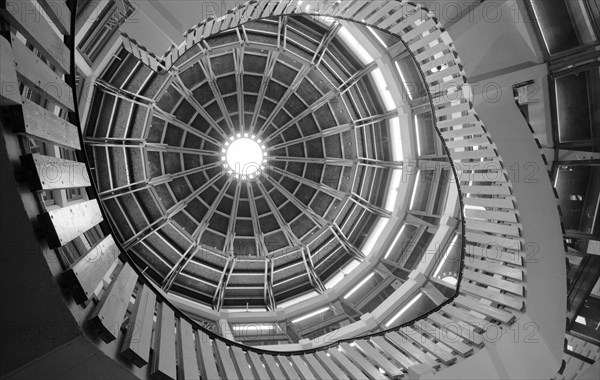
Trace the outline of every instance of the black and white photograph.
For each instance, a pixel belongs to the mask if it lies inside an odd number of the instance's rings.
[[[574,380],[600,380],[600,0],[0,0],[0,380]]]

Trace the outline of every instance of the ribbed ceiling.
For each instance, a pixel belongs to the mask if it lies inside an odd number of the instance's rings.
[[[102,76],[105,95],[95,97],[92,113],[98,117],[87,124],[87,141],[105,203],[126,247],[134,253],[139,263],[164,289],[215,307],[257,307],[272,310],[281,302],[311,290],[324,291],[324,284],[351,261],[364,259],[360,248],[379,217],[391,215],[384,208],[393,168],[399,165],[392,160],[389,120],[398,114],[386,111],[370,74],[377,64],[364,65],[338,35],[340,23],[327,25],[305,17],[283,18],[250,23],[199,43],[179,58],[170,74],[156,75],[123,50]],[[237,133],[253,135],[266,147],[268,164],[258,178],[243,180],[225,172],[222,156],[226,141]],[[108,94],[121,87],[125,99],[136,92],[132,103]]]

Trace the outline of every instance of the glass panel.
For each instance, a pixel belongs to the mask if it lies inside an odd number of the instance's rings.
[[[426,88],[422,81],[421,75],[416,67],[412,57],[407,57],[397,61],[396,66],[399,73],[404,84],[405,89],[408,94],[409,99],[403,99],[406,103],[410,100],[421,98],[427,94]]]
[[[432,211],[434,215],[439,215],[443,214],[445,209],[449,190],[451,186],[455,186],[455,179],[452,171],[448,169],[449,170],[442,170],[439,182],[438,183],[438,190],[436,196],[434,205]]]
[[[593,234],[598,228],[597,223],[598,205],[600,189],[600,167],[584,166],[561,166],[557,173],[555,186],[559,197],[559,201],[561,208],[563,224],[569,235],[569,231],[575,231],[587,234]]]
[[[455,288],[457,280],[459,276],[460,267],[462,259],[461,255],[462,251],[462,240],[460,235],[454,233],[453,237],[449,240],[448,244],[444,249],[444,254],[440,259],[432,276],[442,281],[445,286]]]
[[[600,68],[594,68],[590,70],[555,79],[556,102],[559,142],[563,143],[589,140],[594,138],[594,129],[597,129],[600,124],[600,107],[596,106],[600,103]]]
[[[425,313],[427,313],[435,308],[437,305],[431,301],[428,297],[423,294],[413,305],[409,308],[397,319],[388,327],[398,326],[419,317]],[[422,294],[421,292],[417,294]]]
[[[368,28],[371,32],[384,47],[388,47],[393,46],[400,42],[401,40],[397,37],[396,36],[386,32],[376,29],[369,27]]]
[[[417,182],[415,183],[415,187],[413,195],[413,199],[411,201],[410,209],[413,210],[426,212],[429,200],[430,194],[432,190],[435,172],[434,170],[420,170]],[[434,190],[432,191],[437,191],[437,185]]]
[[[416,115],[415,116],[415,121],[416,135],[418,146],[418,155],[420,156],[435,155],[438,136],[435,134],[431,112],[426,112]]]
[[[550,54],[555,54],[575,47],[593,42],[596,38],[592,25],[593,20],[591,20],[587,10],[587,7],[583,0],[530,0],[547,48]]]
[[[434,239],[434,234],[427,231],[425,231],[422,235],[418,240],[419,241],[413,242],[414,246],[409,256],[404,255],[402,264],[406,269],[410,270],[414,270],[421,262],[423,257],[427,252],[430,242]]]
[[[405,224],[400,232],[400,236],[397,242],[391,246],[384,256],[384,259],[399,263],[405,251],[407,251],[411,246],[411,241],[418,231],[418,227],[411,224]]]

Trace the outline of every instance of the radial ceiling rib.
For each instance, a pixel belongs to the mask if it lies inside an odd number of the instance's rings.
[[[140,148],[144,146],[146,141],[145,139],[135,138],[108,137],[96,137],[84,136],[84,144],[92,146],[104,146],[119,147],[136,148]]]
[[[119,197],[125,195],[132,194],[139,191],[146,190],[151,188],[145,180],[135,183],[114,189],[106,190],[97,194],[102,201]]]
[[[228,135],[223,132],[221,127],[208,113],[202,105],[200,105],[193,95],[192,91],[184,84],[179,75],[179,73],[173,73],[174,80],[173,85],[177,91],[181,93],[185,97],[200,116],[204,118],[220,135],[226,139]],[[216,85],[209,80],[208,78],[209,84],[214,94],[215,89],[212,88]],[[221,107],[222,99],[221,97],[216,97],[217,101],[221,100],[219,105],[223,114],[223,110]],[[199,60],[198,64],[202,67],[203,71],[205,70],[203,66]],[[228,117],[228,113],[226,110],[225,116]],[[231,124],[231,123],[227,125],[231,128]],[[218,91],[218,88],[215,90]]]
[[[236,263],[236,261],[233,257],[229,257],[224,268],[218,285],[213,298],[213,308],[216,310],[220,310],[222,307],[224,302],[225,292],[232,273]]]
[[[260,135],[272,123],[275,118],[284,107],[287,101],[293,93],[294,94],[299,85],[300,85],[308,73],[312,68],[308,66],[302,66],[300,70],[297,73],[291,85],[287,89],[283,96],[280,98],[275,107],[271,112],[262,126],[256,133]]]
[[[377,206],[373,204],[356,193],[352,192],[347,198],[364,209],[372,214],[377,215],[384,218],[389,218],[393,215],[391,212],[381,207]]]
[[[282,48],[283,51],[287,50],[287,36],[288,20],[288,16],[278,17],[278,46]]]
[[[309,141],[314,139],[327,137],[354,130],[357,128],[363,128],[368,126],[398,117],[398,112],[395,110],[388,112],[363,118],[355,121],[351,123],[341,124],[313,134],[280,143],[267,148],[268,151],[276,150],[282,148]]]
[[[334,158],[324,158],[302,157],[278,156],[272,156],[268,158],[276,161],[285,162],[303,163],[308,164],[330,165],[346,167],[359,167],[357,166],[382,169],[387,169],[394,168],[401,169],[404,167],[405,163],[401,161],[383,161],[359,157],[354,159]]]
[[[312,60],[312,64],[316,67],[320,65],[327,50],[330,44],[334,39],[342,26],[337,19],[332,24],[330,28],[325,34],[320,42],[318,47],[315,52],[314,56]]]
[[[264,186],[261,181],[257,181],[256,183],[276,220],[289,245],[293,247],[299,248],[303,245],[298,238],[291,230],[289,226],[281,214],[277,206]]]
[[[374,159],[363,157],[358,157],[357,160],[359,161],[358,164],[360,166],[375,168],[380,169],[400,169],[404,168],[407,162],[403,161],[387,161]]]
[[[360,261],[364,260],[365,256],[361,251],[350,243],[337,224],[333,222],[330,222],[315,212],[309,207],[305,207],[300,200],[298,200],[296,196],[292,194],[277,181],[276,181],[265,172],[264,177],[270,182],[292,202],[298,208],[313,221],[316,225],[321,227],[328,226],[333,233],[347,251],[347,252]]]
[[[198,63],[203,70],[205,74],[208,81],[210,87],[214,95],[221,112],[232,135],[236,132],[236,127],[230,117],[229,112],[226,106],[222,95],[217,83],[217,79],[214,73],[212,68],[212,64],[210,60],[207,56],[202,56]]]
[[[132,237],[127,240],[122,244],[124,249],[128,250],[135,245],[143,241],[146,237],[160,229],[169,222],[169,219],[164,216],[160,218],[149,224],[141,230],[136,232]]]
[[[98,194],[102,200],[112,199],[144,190],[149,190],[158,185],[167,183],[175,179],[209,170],[215,168],[217,168],[221,166],[220,162],[213,163],[189,169],[179,172],[167,174],[155,177],[150,177],[142,181],[124,187],[108,190]]]
[[[244,99],[244,92],[243,79],[244,73],[243,60],[245,52],[245,46],[243,42],[238,48],[233,50],[235,70],[235,78],[236,82],[237,98],[238,116],[240,129],[242,133],[246,131],[244,112],[245,108]],[[238,36],[240,35],[238,28]],[[243,35],[246,33],[240,33]]]
[[[86,138],[85,142],[88,146],[97,147],[129,148],[142,148],[150,152],[162,152],[183,153],[196,154],[217,157],[221,157],[221,153],[213,150],[209,150],[176,146],[172,146],[160,143],[150,143],[144,140],[109,138]]]
[[[277,50],[268,52],[267,61],[258,96],[249,131],[252,134],[260,135],[259,130],[255,131],[262,107],[270,80],[272,79],[275,66],[278,61],[280,55],[285,49],[285,35],[287,28],[287,17],[282,17],[279,19],[278,30],[278,46]]]
[[[148,98],[136,93],[120,88],[116,87],[111,84],[100,78],[95,78],[94,85],[103,93],[112,95],[119,98],[130,101],[136,104],[148,107],[154,106],[156,103],[155,99]]]
[[[288,200],[294,204],[299,210],[312,220],[315,225],[322,227],[327,225],[331,223],[315,212],[309,207],[307,207],[293,194],[289,192],[286,188],[273,178],[269,174],[265,173],[264,176],[276,189],[284,194]]]
[[[305,70],[308,68],[304,65],[299,72],[298,71],[292,83],[288,88],[285,93],[282,97],[277,103],[274,109],[268,117],[262,127],[257,130],[256,134],[260,135],[264,130],[273,120],[282,108],[289,97],[295,90],[303,78],[303,75],[306,75]],[[287,30],[287,17],[283,18],[280,18],[280,32],[278,36],[278,44],[281,48],[281,49],[285,50]]]
[[[218,140],[207,134],[196,129],[191,127],[188,123],[184,123],[172,114],[167,112],[156,106],[152,107],[153,115],[154,116],[172,124],[180,128],[188,133],[195,135],[210,142],[215,145],[222,149],[226,147],[223,142],[227,137],[220,129],[218,126],[216,128],[218,133],[222,136],[223,140]],[[212,124],[217,125],[213,119]],[[192,106],[196,106],[193,103]],[[209,123],[211,122],[209,119]]]
[[[320,139],[331,136],[339,134],[343,134],[345,132],[352,131],[356,127],[354,123],[348,123],[346,124],[338,125],[316,133],[284,142],[268,147],[267,148],[268,151],[273,151],[279,149],[284,148],[316,139]]]
[[[343,93],[360,81],[363,77],[371,72],[377,66],[376,62],[372,62],[354,74],[337,88],[331,90],[324,94],[307,107],[306,109],[298,114],[285,124],[277,128],[275,132],[266,138],[265,141],[267,143],[277,136],[281,134],[305,117],[313,113],[333,99],[337,96]],[[267,128],[266,123],[262,128]]]
[[[264,300],[266,308],[270,311],[275,310],[276,306],[276,301],[274,296],[273,283],[273,275],[274,263],[272,259],[268,258],[265,260],[264,293]]]
[[[338,240],[342,245],[347,252],[355,259],[359,261],[364,261],[365,257],[364,253],[352,244],[343,233],[337,224],[333,223],[330,225],[330,229]]]
[[[323,292],[325,288],[321,280],[315,270],[308,249],[293,232],[285,220],[261,182],[259,181],[256,183],[263,193],[276,219],[280,225],[282,231],[290,243],[290,245],[295,245],[302,253],[303,261],[306,272],[310,282],[317,292]],[[300,206],[292,200],[293,196],[287,198],[300,210],[303,214],[307,208],[300,203]],[[277,189],[282,192],[282,187]],[[284,190],[289,194],[284,188]]]
[[[268,252],[264,239],[264,235],[260,226],[259,216],[256,204],[256,200],[254,192],[250,183],[247,182],[246,185],[249,196],[248,198],[252,220],[255,241],[257,249],[258,256],[266,256]]]
[[[333,39],[341,26],[338,22],[335,22],[333,26],[323,37],[318,47],[315,51],[310,65],[303,65],[297,74],[293,81],[275,107],[261,128],[257,133],[259,134],[272,123],[274,119],[283,108],[290,97],[295,93],[310,71],[314,70],[320,63],[322,58],[330,43]]]
[[[210,221],[213,216],[226,193],[229,187],[234,181],[233,177],[228,177],[227,181],[219,191],[217,197],[212,203],[210,207],[203,217],[201,221],[199,222],[199,226],[195,232],[191,235],[198,245],[200,241],[204,233],[209,227]],[[201,193],[197,194],[200,195]]]
[[[275,167],[274,166],[271,170],[312,188],[323,192],[341,201],[348,199],[371,213],[379,216],[389,218],[392,214],[388,211],[378,206],[374,205],[357,194],[353,191],[349,191],[345,192],[334,188],[321,182],[318,183],[310,179],[305,178],[289,172],[289,171]]]
[[[234,199],[230,215],[227,231],[226,241],[222,253],[223,255],[227,255],[227,252],[231,252],[233,256],[234,248],[234,244],[236,227],[237,215],[239,206],[241,189],[242,185],[240,181],[236,181]]]
[[[147,151],[163,152],[186,153],[197,154],[216,157],[221,157],[221,153],[213,150],[200,149],[196,148],[180,147],[170,146],[166,144],[150,143],[145,142],[145,147]]]
[[[280,174],[312,188],[325,192],[335,197],[339,196],[340,191],[329,186],[321,182],[316,182],[314,181],[290,172],[288,170],[282,169],[274,166],[269,169],[276,173]],[[341,192],[344,196],[346,193]]]
[[[182,210],[195,198],[213,184],[220,179],[220,176],[215,176],[200,187],[168,209],[167,212],[154,222],[143,229],[123,244],[126,249],[130,248],[134,244],[144,239],[147,234],[151,232],[155,225],[159,224],[161,226],[168,222],[172,217]]]
[[[277,130],[266,138],[265,139],[265,143],[268,143],[276,137],[295,125],[298,122],[304,118],[312,114],[316,111],[322,107],[326,105],[339,94],[339,90],[330,90],[310,105],[304,110],[294,117],[284,125],[280,127],[277,127]],[[263,128],[267,128],[267,126],[263,124]]]
[[[176,278],[181,272],[185,267],[189,261],[193,258],[200,249],[196,244],[190,246],[184,254],[180,258],[175,265],[172,266],[170,270],[164,278],[162,284],[161,282],[161,287],[164,292],[169,292]]]
[[[337,158],[332,158],[324,157],[326,158],[314,157],[301,157],[279,156],[270,156],[268,160],[272,160],[286,162],[292,162],[312,164],[333,165],[351,167],[357,164],[357,160],[353,159]]]
[[[307,275],[311,284],[315,289],[319,293],[323,293],[326,289],[322,281],[318,275],[315,268],[309,248],[305,245],[301,250],[304,264]]]
[[[212,163],[195,167],[178,172],[165,174],[160,176],[148,178],[147,183],[152,186],[154,186],[166,183],[178,178],[191,175],[213,169],[220,168],[222,164],[219,162],[214,162]]]
[[[278,60],[280,53],[279,49],[275,51],[269,51],[267,57],[267,61],[265,67],[265,71],[263,75],[253,115],[251,124],[249,128],[249,133],[255,133],[255,129],[260,115],[260,110],[262,109],[262,105],[265,99],[266,94],[269,83],[273,75],[274,68]]]

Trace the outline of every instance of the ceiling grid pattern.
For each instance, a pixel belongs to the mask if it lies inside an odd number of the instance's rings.
[[[380,51],[381,58],[364,64],[340,34],[345,22],[321,22],[311,17],[289,16],[250,22],[190,45],[175,59],[166,56],[172,67],[164,74],[145,73],[128,75],[128,66],[135,58],[124,49],[98,82],[99,91],[92,106],[98,110],[99,119],[89,122],[86,139],[88,152],[95,160],[101,195],[126,249],[133,253],[138,265],[166,291],[217,309],[237,309],[274,310],[283,303],[312,294],[323,294],[330,288],[329,283],[366,260],[365,248],[368,238],[383,219],[402,217],[405,210],[391,209],[388,200],[395,172],[403,171],[405,163],[393,151],[392,136],[399,113],[384,104],[375,77],[382,60],[411,59],[399,38],[385,37],[393,54]],[[416,204],[392,236],[406,230],[406,237],[394,240],[392,246],[381,248],[388,253],[371,264],[376,284],[373,294],[364,294],[353,303],[337,301],[321,317],[322,325],[313,335],[360,320],[360,314],[373,310],[407,280],[434,239],[444,209],[450,168],[442,151],[422,161],[411,158],[423,172],[424,188],[420,190]],[[228,174],[222,160],[229,140],[245,135],[256,137],[267,153],[268,167],[255,180],[240,180]],[[135,178],[118,172],[135,164],[144,174]],[[103,130],[102,123],[125,124],[125,131]],[[410,198],[415,191],[410,183],[400,198]],[[431,217],[414,213],[421,203]],[[130,113],[115,110],[131,103]],[[415,172],[402,177],[413,183]],[[439,139],[430,133],[427,139]],[[422,307],[431,307],[426,299]]]

